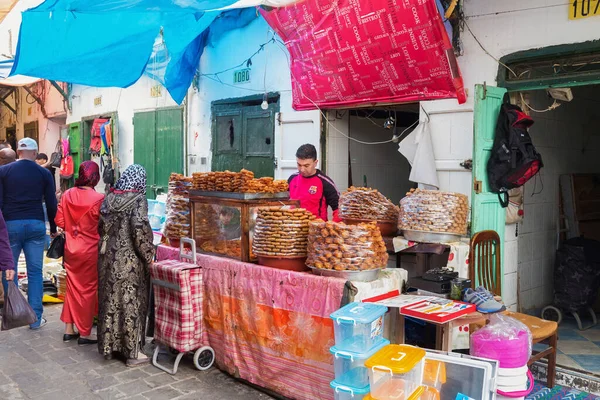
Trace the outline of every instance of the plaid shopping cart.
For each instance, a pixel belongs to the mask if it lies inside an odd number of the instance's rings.
[[[205,370],[211,367],[214,361],[214,351],[210,346],[206,346],[206,333],[203,327],[203,312],[202,308],[203,294],[202,270],[196,263],[196,250],[195,241],[184,237],[180,242],[180,260],[167,260],[155,262],[150,269],[155,301],[155,328],[154,335],[156,346],[152,361],[154,366],[172,375],[176,373],[179,363],[184,355],[194,351],[193,361],[198,370]],[[172,370],[158,363],[158,357],[162,347],[167,347],[178,352]],[[186,243],[191,245],[192,250],[190,255],[184,252],[184,247]]]

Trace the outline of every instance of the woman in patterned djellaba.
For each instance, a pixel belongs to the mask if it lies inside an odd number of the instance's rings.
[[[145,196],[146,188],[146,171],[142,166],[135,164],[128,167],[117,182],[114,189],[108,194],[100,210],[101,216],[99,226],[100,235],[98,268],[99,276],[99,303],[98,342],[99,352],[108,359],[112,358],[114,352],[124,357],[128,366],[135,366],[149,361],[143,350],[149,291],[149,267],[154,258],[153,235],[148,218],[148,204]]]

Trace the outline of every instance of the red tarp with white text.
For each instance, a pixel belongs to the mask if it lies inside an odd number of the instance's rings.
[[[413,102],[423,100],[456,98],[460,104],[467,101],[462,79],[450,42],[434,0],[304,0],[294,5],[269,11],[262,10],[262,15],[284,41],[291,55],[291,71],[293,91],[293,105],[296,110],[350,106]]]

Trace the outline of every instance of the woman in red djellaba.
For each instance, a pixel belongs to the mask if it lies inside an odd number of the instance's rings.
[[[66,191],[61,198],[55,220],[57,226],[63,229],[65,234],[64,266],[67,272],[66,296],[61,315],[61,319],[66,325],[63,341],[68,342],[77,338],[80,345],[97,343],[97,339],[92,337],[93,320],[98,311],[98,272],[97,268],[99,235],[98,226],[100,215],[100,208],[105,196],[94,190],[100,179],[99,165],[92,161],[85,161],[80,165],[78,178],[75,182],[75,187]]]

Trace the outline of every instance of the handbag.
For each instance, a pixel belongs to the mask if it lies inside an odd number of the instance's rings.
[[[4,331],[19,327],[34,324],[37,320],[37,316],[23,295],[17,287],[13,280],[7,282],[7,293],[5,298],[5,302],[3,310],[2,323],[1,330]]]
[[[59,141],[58,140],[55,150],[56,151],[51,154],[50,161],[50,167],[59,168],[61,167],[62,154],[61,153],[61,142]]]
[[[47,252],[47,257],[53,259],[58,259],[63,257],[64,253],[65,241],[65,236],[62,232],[61,234],[55,237],[52,241]]]

